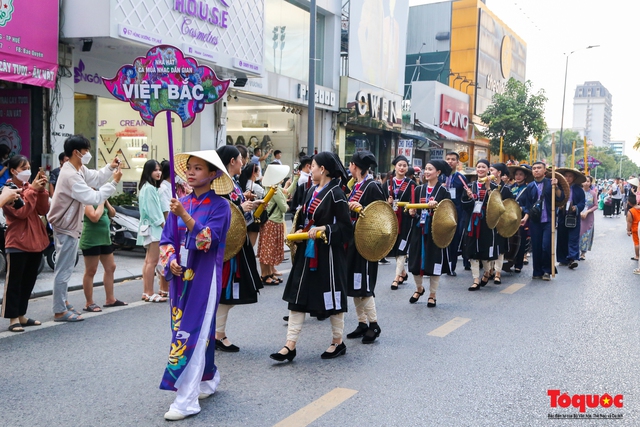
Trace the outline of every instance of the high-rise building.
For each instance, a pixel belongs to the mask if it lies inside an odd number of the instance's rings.
[[[614,140],[610,141],[610,146],[613,151],[618,155],[621,156],[624,154],[625,146],[625,141],[623,140],[617,140],[613,141]]]
[[[576,87],[573,103],[573,128],[583,128],[586,137],[593,142],[594,146],[609,146],[611,141],[612,97],[611,93],[598,81],[588,81]]]

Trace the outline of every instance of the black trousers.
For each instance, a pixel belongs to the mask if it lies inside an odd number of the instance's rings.
[[[5,285],[5,292],[2,305],[2,314],[4,318],[17,318],[26,314],[30,297],[34,287],[38,273],[38,267],[41,261],[42,256],[42,252],[34,253],[24,252],[7,254],[7,277]]]
[[[615,215],[620,215],[621,201],[623,200],[614,198],[611,200],[613,200],[615,211]]]

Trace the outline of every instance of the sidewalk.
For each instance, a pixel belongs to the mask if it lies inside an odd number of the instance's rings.
[[[142,267],[144,262],[145,254],[144,250],[141,248],[130,251],[116,250],[114,254],[116,269],[114,276],[115,283],[130,279],[139,278],[142,276]],[[54,272],[45,262],[45,267],[38,277],[31,297],[34,298],[52,294]],[[82,281],[84,273],[84,257],[80,254],[78,263],[75,267],[69,282],[69,291],[82,289]],[[102,286],[102,280],[104,271],[100,263],[97,272],[94,278],[94,286]],[[0,303],[4,295],[4,289],[5,277],[0,277]]]

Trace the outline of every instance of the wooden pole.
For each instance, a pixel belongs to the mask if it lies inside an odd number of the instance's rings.
[[[552,269],[551,276],[555,279],[555,259],[556,253],[555,240],[556,230],[555,224],[556,216],[555,212],[556,190],[556,185],[552,185],[551,210],[551,271]],[[551,145],[552,151],[552,155],[551,160],[555,159],[555,137],[552,133],[552,141]],[[555,178],[555,165],[552,165],[552,182]]]
[[[530,145],[529,160],[529,162],[530,166],[533,162],[533,156],[532,158],[533,150],[533,144],[531,141]]]
[[[500,147],[499,158],[499,162],[502,162],[503,150],[503,138],[501,135],[500,142]]]
[[[585,175],[589,175],[588,156],[588,152],[587,139],[585,135],[584,138],[584,146],[583,144],[584,150],[584,165]]]
[[[576,141],[574,140],[572,144],[572,163],[571,167],[574,168],[575,168],[575,155],[576,145]]]

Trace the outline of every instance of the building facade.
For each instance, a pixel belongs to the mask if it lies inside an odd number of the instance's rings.
[[[615,152],[616,155],[620,156],[624,155],[625,150],[626,146],[626,142],[623,140],[612,140],[609,145],[611,149]]]
[[[612,95],[599,81],[589,81],[581,85],[577,86],[575,92],[573,100],[573,128],[583,128],[588,140],[591,140],[595,146],[602,146],[606,147],[610,146],[611,138],[612,102]]]

